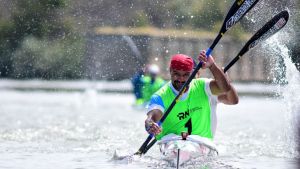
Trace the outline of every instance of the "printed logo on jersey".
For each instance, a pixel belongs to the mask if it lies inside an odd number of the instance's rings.
[[[203,108],[201,107],[196,107],[192,108],[185,112],[181,112],[177,114],[178,119],[181,120],[182,120],[190,116],[190,113],[192,113],[201,109]]]

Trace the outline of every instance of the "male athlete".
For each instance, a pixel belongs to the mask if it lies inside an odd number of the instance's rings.
[[[162,116],[164,111],[167,109],[179,92],[181,88],[188,79],[192,72],[194,67],[193,59],[187,55],[177,54],[171,57],[170,66],[170,71],[171,81],[165,85],[152,96],[148,108],[147,118],[145,122],[145,126],[148,133],[156,135],[156,139],[159,140],[164,136],[169,134],[184,135],[195,135],[209,139],[213,139],[216,127],[216,105],[217,101],[227,104],[238,104],[238,97],[235,90],[221,69],[216,64],[212,56],[206,58],[204,49],[197,58],[204,63],[203,64],[202,68],[210,70],[214,78],[212,80],[201,78],[193,79],[163,123],[161,127],[156,124]]]

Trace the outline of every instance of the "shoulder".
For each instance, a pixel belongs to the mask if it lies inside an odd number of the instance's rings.
[[[156,103],[162,101],[162,99],[160,95],[154,94],[151,96],[151,100],[149,101],[152,101],[154,103]],[[150,103],[151,103],[151,102],[150,102]]]
[[[214,102],[218,102],[218,100],[217,95],[212,94],[212,93],[211,89],[210,84],[213,80],[213,79],[206,78],[202,78],[204,79],[205,87],[204,87],[206,95],[210,98],[210,100]]]
[[[209,85],[212,79],[204,78],[196,78],[198,79],[193,79],[192,83],[194,87],[199,88],[206,88],[207,85],[209,88]]]
[[[163,113],[165,108],[162,98],[160,97],[162,96],[160,96],[156,94],[155,94],[153,95],[152,95],[150,100],[147,106],[147,113],[155,109],[158,109],[162,111]]]
[[[163,83],[161,87],[160,86],[159,90],[158,90],[154,93],[160,96],[165,95],[168,91],[169,89],[170,91],[170,82],[166,82],[168,83]]]
[[[213,79],[207,78],[199,78],[194,80],[193,80],[196,86],[197,86],[204,90],[207,96],[210,97],[218,97],[215,95],[213,95],[210,87],[210,83],[214,80]]]
[[[198,79],[193,79],[193,83],[198,84],[203,84],[207,82],[209,82],[213,79],[203,78],[196,78]]]

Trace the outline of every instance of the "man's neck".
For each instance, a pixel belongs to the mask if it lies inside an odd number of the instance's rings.
[[[180,100],[184,100],[187,96],[189,92],[189,87],[187,87],[187,88],[183,94],[182,95]],[[170,83],[170,85],[172,92],[176,95],[178,95],[179,91],[175,89],[172,83]]]
[[[180,90],[181,89],[178,90],[175,88],[172,82],[170,82],[170,86],[175,94],[178,94]],[[183,92],[185,93],[189,90],[189,86],[187,86],[185,91]]]

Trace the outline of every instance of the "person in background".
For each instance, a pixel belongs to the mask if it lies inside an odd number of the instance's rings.
[[[144,75],[144,71],[145,70],[141,69],[139,71],[135,73],[131,80],[132,86],[133,84],[133,92],[135,96],[136,102],[135,100],[135,105],[139,105],[143,104],[142,93],[142,87],[143,85],[142,78]]]
[[[159,75],[160,71],[159,67],[155,64],[151,64],[147,69],[147,74],[144,74],[146,75],[142,77],[142,82],[143,84],[142,89],[142,93],[143,103],[146,104],[150,101],[151,96],[162,87],[165,83],[165,82]]]
[[[213,139],[216,127],[216,116],[214,108],[217,106],[212,105],[213,97],[221,97],[217,100],[227,103],[234,104],[238,104],[238,98],[234,89],[224,73],[216,64],[212,56],[206,58],[204,50],[198,57],[198,59],[203,62],[202,69],[209,69],[215,79],[197,78],[193,79],[190,84],[177,102],[168,116],[165,120],[161,127],[157,124],[166,109],[167,109],[191,74],[194,68],[194,63],[192,58],[186,55],[178,54],[172,56],[170,63],[170,69],[171,81],[163,87],[152,96],[148,107],[147,118],[145,121],[145,128],[148,133],[156,135],[156,139],[160,140],[161,138],[170,134],[183,135],[195,135],[204,138]],[[233,91],[234,97],[229,99],[226,94]]]
[[[160,71],[159,67],[155,64],[150,64],[152,65],[147,65],[144,69],[139,71],[133,76],[132,81],[133,86],[133,90],[136,100],[135,105],[140,106],[138,105],[143,105],[147,104],[151,97],[153,93],[154,93],[163,86],[165,82],[159,75]]]

